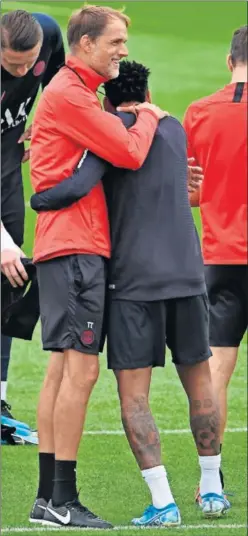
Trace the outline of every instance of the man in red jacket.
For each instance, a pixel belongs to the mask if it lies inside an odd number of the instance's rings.
[[[205,274],[210,304],[210,344],[213,355],[210,359],[211,371],[215,389],[219,394],[221,417],[221,444],[223,439],[227,416],[227,388],[236,364],[239,346],[247,328],[248,320],[248,279],[247,256],[247,90],[247,26],[243,26],[234,33],[227,61],[228,68],[232,74],[231,82],[216,93],[190,105],[186,113],[184,124],[187,133],[189,157],[194,157],[204,171],[204,180],[200,191],[191,195],[191,206],[200,206],[203,231],[203,252],[205,267]]]
[[[102,184],[98,183],[86,197],[62,211],[42,213],[38,215],[34,251],[39,283],[43,349],[53,351],[39,401],[38,416],[40,480],[38,492],[29,521],[57,525],[96,528],[111,528],[110,524],[99,518],[78,502],[76,484],[76,459],[89,398],[99,372],[98,356],[103,317],[105,284],[105,259],[110,256],[110,244],[107,211]],[[129,20],[126,15],[108,7],[86,6],[71,16],[68,27],[68,40],[71,53],[68,57],[65,65],[44,92],[39,102],[33,124],[31,148],[31,174],[33,186],[36,192],[49,188],[70,175],[89,150],[116,166],[134,169],[140,168],[148,154],[159,120],[167,114],[155,106],[145,103],[136,108],[138,116],[136,124],[127,131],[119,118],[103,111],[96,95],[97,88],[102,83],[118,76],[120,60],[127,55],[126,43]]]

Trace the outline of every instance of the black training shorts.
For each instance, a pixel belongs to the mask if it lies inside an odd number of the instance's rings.
[[[1,219],[7,231],[18,246],[21,247],[24,239],[24,228],[25,208],[22,177],[20,168],[17,169],[8,174],[2,174],[1,181]]]
[[[208,359],[211,355],[209,344],[208,317],[208,302],[206,294],[197,296],[152,302],[136,302],[124,300],[110,300],[107,309],[106,326],[108,345],[108,368],[118,370],[160,366],[163,367],[165,363],[165,349],[166,345],[171,349],[173,362],[178,365],[193,365]]]
[[[217,347],[239,347],[248,325],[248,265],[209,265],[205,267],[205,276],[210,305],[210,317],[209,321],[210,329],[210,346]]]
[[[37,263],[37,270],[39,289],[43,350],[62,351],[68,349],[73,349],[80,352],[95,355],[99,354],[99,346],[101,337],[105,295],[105,259],[95,255],[71,255]]]

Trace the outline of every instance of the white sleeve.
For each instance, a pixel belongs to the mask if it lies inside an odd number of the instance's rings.
[[[19,247],[15,244],[13,240],[5,228],[2,222],[1,223],[1,252],[5,250],[8,250],[19,251]]]

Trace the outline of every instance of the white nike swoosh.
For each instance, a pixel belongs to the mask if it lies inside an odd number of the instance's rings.
[[[43,510],[46,510],[46,507],[39,505],[36,506]]]
[[[70,523],[71,516],[70,515],[70,511],[67,511],[67,512],[66,516],[63,516],[58,513],[55,511],[47,507],[47,509],[53,516],[59,520],[62,524],[67,525]]]

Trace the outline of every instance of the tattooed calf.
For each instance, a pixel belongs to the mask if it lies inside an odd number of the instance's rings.
[[[146,397],[142,396],[136,396],[130,400],[122,403],[122,421],[125,432],[131,448],[139,466],[142,470],[161,465],[161,450],[159,434],[150,410]]]

